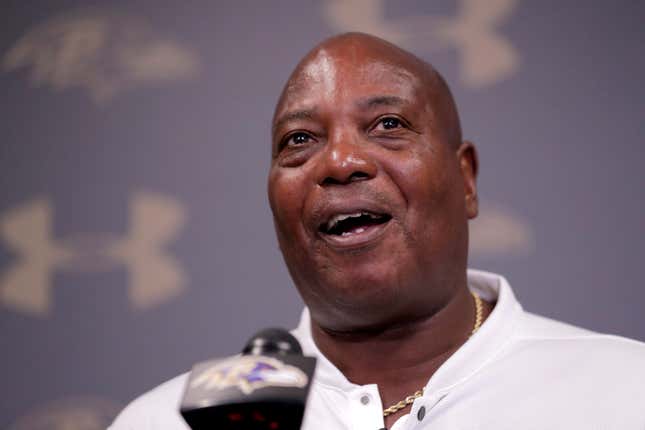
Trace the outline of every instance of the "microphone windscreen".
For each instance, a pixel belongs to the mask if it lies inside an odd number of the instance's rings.
[[[297,339],[286,330],[279,328],[269,328],[261,331],[254,335],[247,343],[242,352],[244,355],[283,355],[292,354],[303,355],[302,349]]]
[[[299,430],[303,419],[306,402],[315,367],[315,358],[303,356],[301,347],[296,339],[285,330],[272,328],[260,331],[249,340],[241,355],[199,363],[194,366],[187,383],[180,409],[181,414],[193,430],[215,429],[222,430]]]

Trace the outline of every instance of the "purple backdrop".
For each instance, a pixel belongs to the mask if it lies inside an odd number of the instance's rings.
[[[645,340],[645,294],[640,276],[645,207],[643,173],[645,108],[644,1],[509,0],[411,1],[364,0],[183,2],[148,0],[97,2],[70,0],[31,2],[4,1],[0,45],[0,305],[1,379],[0,427],[14,429],[103,429],[119,408],[136,395],[212,356],[235,353],[256,329],[269,325],[294,326],[302,306],[279,255],[264,191],[269,158],[269,121],[281,86],[300,56],[321,39],[338,31],[361,30],[384,36],[434,63],[451,82],[462,116],[465,137],[475,141],[480,151],[482,214],[472,226],[472,266],[506,274],[526,309],[590,328]]]

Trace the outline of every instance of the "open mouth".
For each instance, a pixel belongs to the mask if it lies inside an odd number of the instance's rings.
[[[387,223],[392,217],[388,214],[379,214],[366,211],[360,211],[360,212],[340,214],[334,215],[326,222],[320,225],[319,230],[322,233],[327,235],[345,237],[360,234],[374,227]]]

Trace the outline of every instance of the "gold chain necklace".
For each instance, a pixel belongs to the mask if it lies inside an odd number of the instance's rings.
[[[425,390],[422,388],[411,395],[383,410],[383,416],[385,417],[398,411],[406,407],[414,402],[414,400],[422,396]],[[471,330],[470,336],[472,336],[481,326],[483,319],[483,304],[481,298],[475,293],[471,291],[471,294],[474,299],[475,307],[475,319],[472,331]]]

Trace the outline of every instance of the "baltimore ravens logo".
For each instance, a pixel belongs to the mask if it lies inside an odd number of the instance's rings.
[[[201,388],[206,390],[236,387],[247,395],[260,388],[269,387],[291,387],[304,388],[308,382],[308,377],[303,371],[294,366],[288,365],[277,359],[263,356],[241,356],[221,361],[206,369],[195,377],[191,384],[192,388]]]

